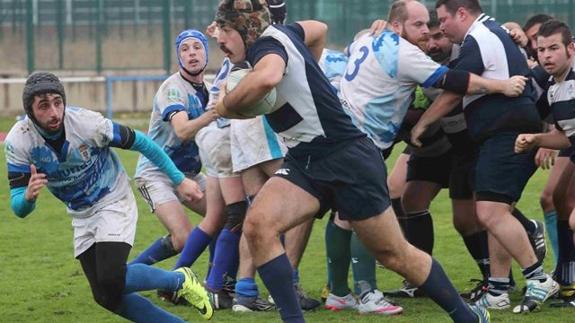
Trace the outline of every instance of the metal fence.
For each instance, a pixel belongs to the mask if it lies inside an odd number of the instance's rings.
[[[4,58],[0,63],[0,70],[5,74],[22,74],[38,69],[77,71],[112,72],[116,70],[152,70],[169,72],[173,68],[174,56],[172,45],[175,34],[184,28],[204,29],[213,18],[217,0],[0,0],[0,56]],[[386,17],[391,0],[288,0],[288,20],[319,19],[327,22],[330,27],[329,40],[330,46],[344,46],[358,30],[367,27],[373,19]],[[531,15],[537,13],[548,13],[575,25],[575,0],[481,0],[485,12],[495,17],[501,22],[513,20],[522,24]],[[435,0],[421,1],[430,6],[434,6]]]

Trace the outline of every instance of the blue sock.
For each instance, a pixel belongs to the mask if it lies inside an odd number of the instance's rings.
[[[133,322],[150,323],[159,322],[176,323],[185,322],[185,321],[155,305],[147,299],[135,293],[131,293],[123,296],[121,304],[117,314]]]
[[[248,297],[250,298],[257,297],[259,293],[257,285],[254,279],[255,278],[242,278],[237,281],[235,288],[236,295],[242,297]]]
[[[477,321],[477,316],[462,299],[446,275],[441,266],[436,260],[432,258],[432,264],[430,273],[425,282],[420,287],[425,293],[445,311],[448,313],[454,322],[473,322]]]
[[[305,322],[295,290],[292,283],[292,267],[285,253],[284,253],[261,266],[257,269],[260,276],[265,285],[272,296],[276,305],[279,310],[283,322],[288,322],[292,323],[301,322]]]
[[[151,265],[163,260],[169,258],[178,254],[179,253],[175,250],[171,241],[171,236],[167,235],[157,240],[153,243],[146,249],[135,259],[128,264],[142,264]]]
[[[225,277],[226,274],[230,271],[230,267],[236,267],[238,266],[234,263],[238,258],[239,249],[238,249],[241,232],[233,232],[226,228],[224,228],[220,233],[217,241],[214,262],[206,283],[206,287],[213,291],[218,291],[222,289]]]
[[[209,245],[209,255],[208,268],[206,274],[206,280],[209,275],[213,266],[216,250],[217,240],[219,239],[219,235],[221,232],[220,230],[212,239]]]
[[[299,284],[300,279],[299,275],[299,271],[298,269],[294,269],[292,273],[292,282],[294,286]]]
[[[556,265],[558,263],[559,253],[559,247],[557,227],[557,214],[555,210],[545,213],[544,216],[545,225],[547,236],[551,244],[552,249]]]
[[[211,237],[199,228],[197,225],[192,231],[188,237],[186,241],[185,245],[177,262],[174,268],[186,267],[190,267],[202,253],[211,241]]]
[[[168,271],[158,268],[142,264],[127,265],[124,293],[127,294],[139,291],[142,291],[158,289],[169,291],[175,291],[181,288],[182,285],[185,278],[183,274],[179,272]]]

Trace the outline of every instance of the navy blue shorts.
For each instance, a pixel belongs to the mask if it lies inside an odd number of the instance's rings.
[[[407,171],[406,180],[407,182],[414,181],[425,181],[435,183],[439,185],[443,188],[447,188],[449,184],[449,180],[451,169],[451,163],[452,155],[450,150],[441,155],[432,157],[423,157],[411,154],[407,164]]]
[[[518,133],[508,132],[493,135],[482,142],[479,148],[479,153],[476,165],[475,184],[476,200],[491,201],[500,202],[510,204],[519,200],[523,190],[529,179],[537,168],[534,161],[535,149],[525,153],[518,154],[514,153],[514,144]]]
[[[477,154],[474,150],[473,152],[460,152],[452,154],[451,167],[451,171],[449,179],[449,196],[451,199],[464,200],[472,199],[475,188],[475,167],[477,158]]]
[[[274,175],[288,180],[312,195],[320,201],[319,217],[323,216],[330,209],[338,211],[341,219],[346,220],[360,220],[379,215],[391,205],[388,192],[386,167],[380,151],[369,138],[365,137],[350,141],[329,155],[316,160],[295,159],[288,153],[280,170]]]
[[[559,152],[558,156],[561,157],[570,157],[574,155],[575,155],[575,146],[571,145],[569,148],[561,149]]]

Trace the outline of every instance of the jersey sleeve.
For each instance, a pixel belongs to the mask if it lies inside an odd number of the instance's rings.
[[[267,55],[271,54],[275,54],[281,57],[284,61],[287,66],[288,56],[284,46],[277,40],[272,37],[267,36],[259,38],[250,48],[248,52],[247,59],[252,66],[255,66],[261,59]]]
[[[82,135],[92,140],[94,145],[102,148],[112,146],[126,149],[126,145],[130,146],[133,141],[133,136],[130,136],[131,129],[120,125],[105,117],[100,113],[88,110],[83,110],[82,112],[81,118],[89,121],[82,124]]]
[[[418,83],[425,88],[435,85],[450,70],[446,67],[441,65],[434,61],[417,47],[400,38],[399,55],[398,57],[399,61],[399,79],[405,81]]]
[[[187,97],[185,91],[178,86],[173,84],[169,84],[160,90],[155,99],[155,103],[156,107],[161,115],[163,121],[170,121],[172,115],[177,112],[182,111],[186,111],[187,101]]]
[[[298,23],[293,23],[291,24],[285,25],[285,28],[296,35],[303,41],[305,40],[305,33],[303,27]]]
[[[455,69],[461,70],[473,73],[478,75],[482,75],[485,70],[485,66],[482,58],[481,51],[477,42],[472,36],[465,37],[465,39],[460,49],[459,55]]]
[[[8,135],[5,140],[4,147],[5,156],[7,165],[7,169],[8,173],[30,173],[30,155],[25,151],[23,138],[16,138],[16,132],[20,130],[15,127]]]

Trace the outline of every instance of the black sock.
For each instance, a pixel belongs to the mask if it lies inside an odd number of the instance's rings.
[[[461,298],[438,262],[433,259],[430,273],[425,282],[420,287],[427,295],[445,311],[450,315],[454,322],[477,322],[477,316]]]
[[[488,279],[489,285],[489,287],[488,292],[493,296],[499,296],[509,291],[510,283],[510,282],[509,278],[495,278],[491,277]]]
[[[401,198],[393,198],[395,199],[391,199],[391,201],[392,207],[397,218],[401,229],[404,235],[405,237],[406,235],[406,219],[405,214],[403,211],[402,203],[401,202]]]
[[[414,246],[432,256],[434,241],[433,223],[431,215],[428,210],[418,211],[420,212],[407,213],[405,219],[405,235],[408,241]]]
[[[522,272],[526,280],[527,279],[537,279],[535,280],[545,281],[546,277],[545,273],[543,269],[541,261],[537,261],[536,263],[528,267],[523,269]]]
[[[479,268],[484,280],[487,280],[490,275],[490,268],[489,255],[487,235],[487,231],[482,231],[463,237],[464,242],[469,252],[472,256],[476,262]]]
[[[556,280],[562,285],[569,285],[573,283],[575,278],[573,274],[573,267],[575,263],[575,248],[573,244],[573,232],[570,228],[568,220],[559,220],[558,218],[557,225],[559,252],[559,257],[555,274]]]
[[[536,228],[535,224],[522,213],[518,208],[514,208],[513,212],[512,210],[512,215],[518,220],[527,232],[528,234],[532,234],[535,232]]]

